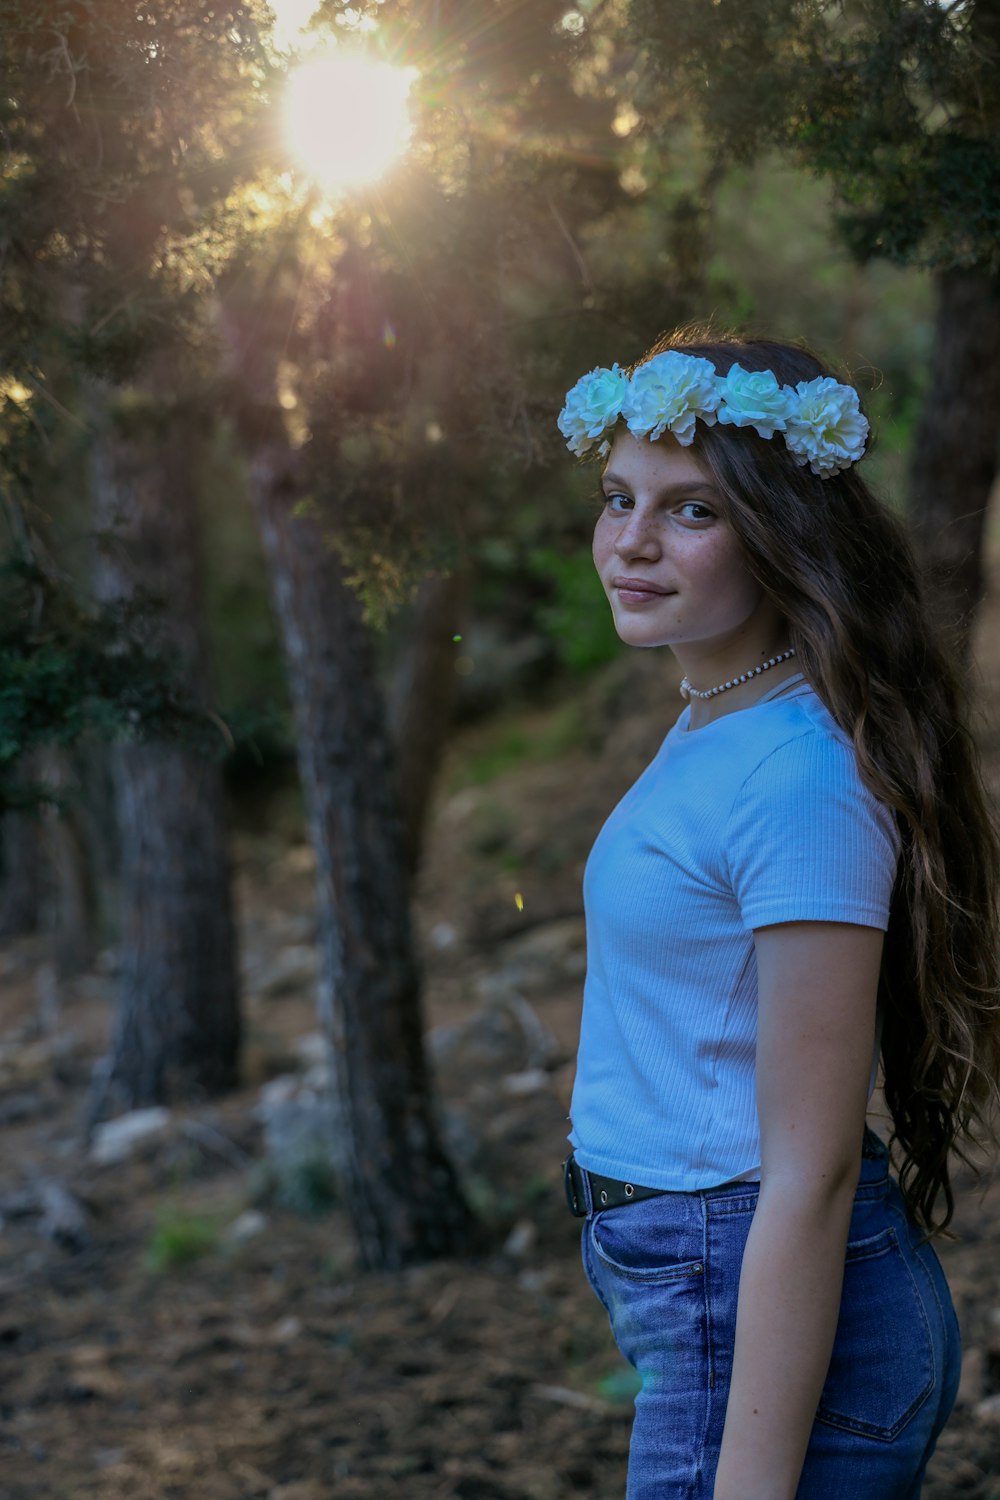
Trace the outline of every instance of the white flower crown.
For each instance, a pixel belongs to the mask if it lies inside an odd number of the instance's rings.
[[[609,434],[621,417],[634,436],[657,440],[668,429],[685,448],[693,442],[697,418],[709,426],[720,423],[753,428],[766,440],[780,432],[794,461],[823,478],[844,470],[863,455],[870,425],[860,409],[857,391],[827,376],[782,387],[772,371],[746,371],[736,362],[720,377],[709,360],[672,350],[652,356],[629,377],[617,366],[596,368],[573,385],[557,423],[572,453],[582,457],[597,443],[602,457],[610,450]]]

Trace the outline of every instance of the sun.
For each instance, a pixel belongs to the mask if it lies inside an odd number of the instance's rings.
[[[362,54],[337,51],[305,62],[289,72],[284,100],[284,124],[287,146],[302,170],[325,192],[352,189],[378,179],[404,151],[412,132],[407,101],[415,70],[393,66]]]

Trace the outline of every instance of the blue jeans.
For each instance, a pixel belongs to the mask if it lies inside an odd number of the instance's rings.
[[[599,1212],[589,1211],[583,1227],[583,1262],[590,1284],[607,1311],[616,1342],[641,1379],[630,1446],[627,1500],[711,1500],[729,1389],[742,1255],[757,1201],[758,1184],[742,1182],[693,1193],[672,1193]],[[885,1147],[868,1131],[850,1227],[841,1308],[830,1367],[811,1435],[796,1500],[917,1500],[929,1458],[956,1398],[961,1359],[958,1323],[938,1257],[908,1218],[898,1185],[889,1175]]]

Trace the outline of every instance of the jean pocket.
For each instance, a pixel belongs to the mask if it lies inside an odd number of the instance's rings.
[[[895,1439],[923,1405],[935,1384],[934,1351],[929,1323],[907,1247],[903,1249],[892,1226],[867,1239],[848,1244],[841,1307],[830,1366],[817,1411],[818,1422],[885,1442]]]
[[[602,1262],[621,1276],[645,1282],[689,1279],[693,1282],[704,1275],[704,1258],[691,1254],[695,1249],[690,1231],[685,1232],[663,1216],[659,1199],[642,1203],[604,1210],[593,1217],[590,1227],[593,1249]]]

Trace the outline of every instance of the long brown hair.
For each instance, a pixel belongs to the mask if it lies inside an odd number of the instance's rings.
[[[698,425],[696,448],[721,492],[727,519],[741,540],[749,568],[787,620],[798,663],[836,722],[853,740],[860,774],[871,791],[894,810],[902,843],[881,967],[879,999],[883,1009],[882,1066],[900,1183],[915,1220],[932,1233],[947,1228],[954,1206],[948,1159],[953,1152],[975,1168],[969,1148],[984,1136],[993,1137],[1000,1058],[1000,946],[997,899],[1000,888],[1000,845],[967,719],[962,683],[930,624],[917,565],[903,526],[876,499],[855,467],[822,480],[794,462],[779,437],[763,441],[752,428]],[[671,348],[708,359],[722,375],[736,362],[749,371],[771,370],[783,385],[831,374],[810,352],[796,345],[687,331],[660,339],[644,358]]]

